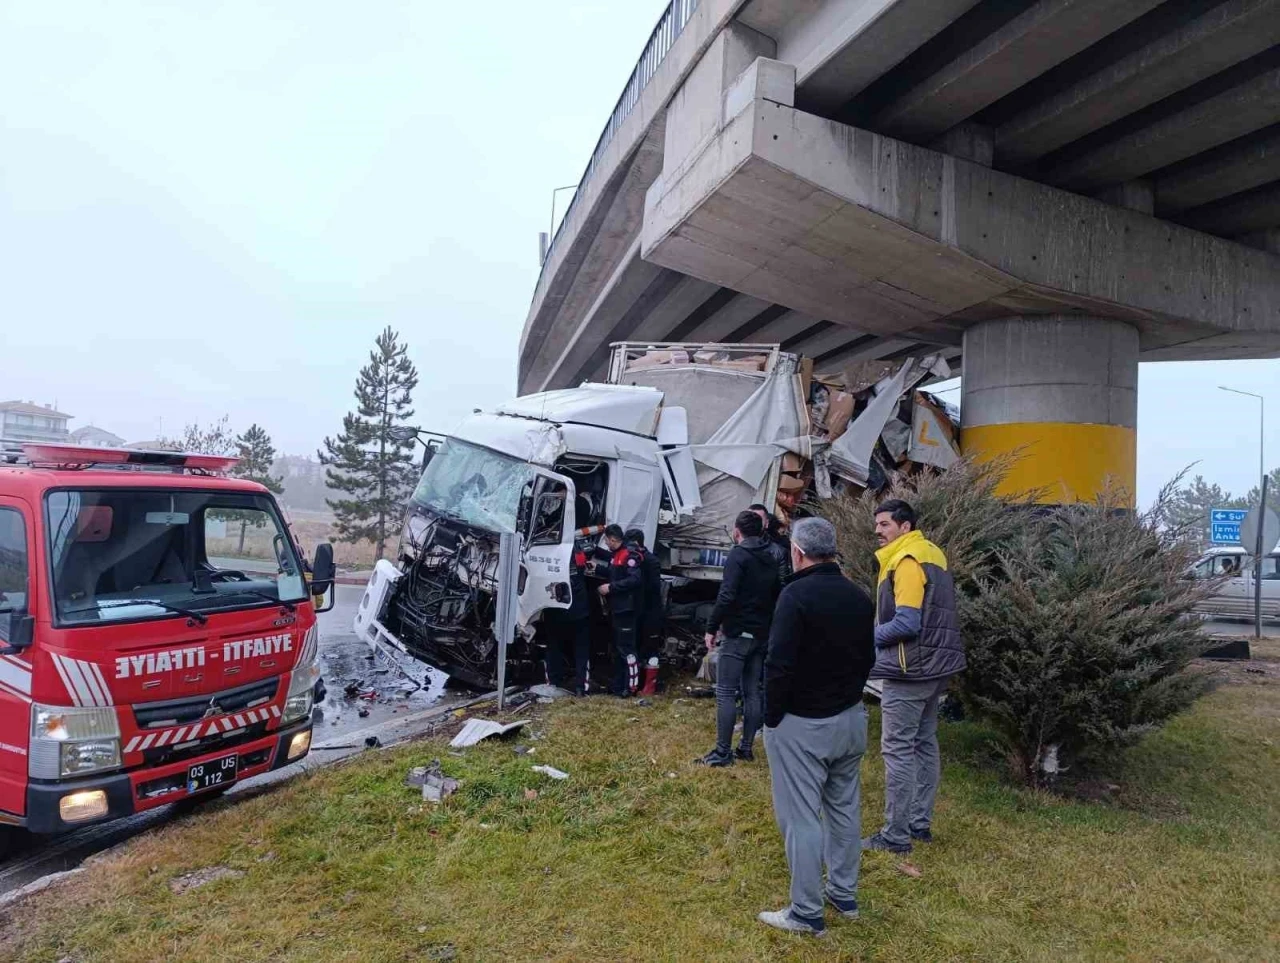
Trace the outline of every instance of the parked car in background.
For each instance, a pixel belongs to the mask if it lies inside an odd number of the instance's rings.
[[[1188,577],[1199,579],[1216,579],[1221,581],[1218,590],[1197,608],[1202,614],[1220,618],[1253,618],[1255,593],[1254,568],[1253,557],[1241,547],[1221,547],[1206,552],[1188,571]],[[1280,621],[1280,551],[1273,551],[1263,558],[1261,567],[1262,613],[1264,619]]]

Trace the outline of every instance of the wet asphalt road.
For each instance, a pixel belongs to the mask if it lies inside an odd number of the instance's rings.
[[[406,658],[401,666],[380,653],[372,659],[370,649],[352,633],[352,621],[364,587],[338,585],[335,609],[320,616],[320,666],[327,690],[314,731],[312,753],[301,763],[239,783],[227,794],[233,800],[236,794],[363,751],[365,737],[377,736],[384,745],[418,734],[430,725],[431,719],[447,708],[474,697],[466,692],[444,692],[445,675]],[[139,815],[53,837],[24,837],[0,865],[0,895],[45,875],[74,868],[86,858],[125,841],[142,832],[183,817],[173,806],[164,806]]]

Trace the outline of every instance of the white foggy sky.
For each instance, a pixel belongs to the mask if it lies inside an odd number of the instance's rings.
[[[576,180],[663,4],[657,0],[570,0],[552,5],[504,0],[481,5],[416,2],[91,3],[0,0],[0,398],[56,402],[78,426],[93,423],[135,440],[227,414],[238,430],[257,420],[284,453],[313,454],[323,435],[336,433],[373,338],[387,323],[403,332],[419,370],[418,421],[426,427],[447,427],[468,411],[513,394],[517,344],[537,276],[536,233],[547,228],[551,188]],[[1257,404],[1216,390],[1219,383],[1267,394],[1272,413],[1268,464],[1280,464],[1280,361],[1142,366],[1138,482],[1143,502],[1176,470],[1197,459],[1205,476],[1241,491],[1257,478]]]

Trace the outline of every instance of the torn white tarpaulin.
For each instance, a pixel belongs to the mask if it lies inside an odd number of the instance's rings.
[[[463,748],[474,745],[487,738],[497,735],[504,735],[519,729],[528,724],[528,720],[521,720],[506,724],[484,719],[473,718],[468,720],[450,743],[452,748]]]
[[[789,450],[805,457],[810,457],[808,416],[801,389],[800,378],[792,372],[776,369],[760,386],[704,443],[691,447],[695,461],[741,480],[757,489],[777,458]]]
[[[837,472],[851,476],[860,485],[868,481],[871,455],[890,417],[895,413],[905,384],[913,366],[909,363],[904,365],[891,377],[881,382],[875,395],[842,435],[829,448],[830,467]]]

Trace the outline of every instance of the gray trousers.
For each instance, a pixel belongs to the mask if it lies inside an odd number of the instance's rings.
[[[807,921],[823,917],[823,862],[827,868],[827,890],[838,900],[855,900],[861,855],[860,834],[860,764],[868,743],[865,707],[860,703],[832,717],[813,719],[786,714],[777,727],[764,729],[771,777],[773,805],[791,873],[791,913]]]
[[[744,723],[740,745],[749,751],[763,722],[763,667],[766,645],[766,640],[740,637],[728,637],[722,642],[716,672],[717,734],[716,751],[725,756],[730,754],[737,711],[737,695],[740,689],[742,694]]]
[[[884,680],[881,699],[882,713],[881,748],[886,770],[885,821],[881,834],[888,841],[901,844],[911,843],[910,832],[930,829],[940,777],[940,758],[937,737],[938,705],[950,682],[949,677],[940,680],[916,682]]]

